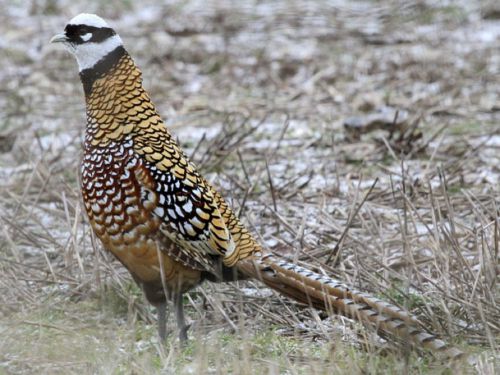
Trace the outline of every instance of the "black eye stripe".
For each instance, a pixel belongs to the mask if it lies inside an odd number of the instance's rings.
[[[79,28],[78,32],[82,35],[83,35],[90,32],[90,33],[94,31],[93,30],[87,26],[83,26]]]
[[[71,42],[75,44],[82,44],[88,42],[100,43],[101,42],[116,34],[114,30],[110,28],[106,27],[98,27],[86,25],[67,25],[65,28],[65,33]],[[82,40],[81,36],[89,33],[93,34],[89,40]]]

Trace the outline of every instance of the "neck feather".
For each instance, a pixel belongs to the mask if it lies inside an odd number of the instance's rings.
[[[99,78],[100,78],[110,71],[112,67],[116,65],[124,55],[128,54],[127,53],[123,46],[120,45],[106,55],[100,60],[96,64],[89,68],[81,70],[79,74],[84,88],[85,95],[89,97],[92,87],[93,83]]]

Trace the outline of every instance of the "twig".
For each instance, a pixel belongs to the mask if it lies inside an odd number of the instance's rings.
[[[343,232],[340,237],[339,240],[335,246],[330,252],[329,256],[325,262],[328,266],[334,256],[337,257],[337,252],[344,239],[347,234],[350,227],[354,219],[357,215],[359,211],[375,187],[378,181],[378,178],[376,178],[368,191],[363,198],[361,202],[358,206],[350,216],[346,225]]]

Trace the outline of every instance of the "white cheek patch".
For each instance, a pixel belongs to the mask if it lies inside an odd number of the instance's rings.
[[[114,35],[99,43],[90,42],[76,45],[75,46],[74,54],[78,62],[80,71],[91,68],[98,62],[115,49],[119,46],[122,46],[121,38],[117,35]],[[92,33],[87,33],[82,36],[82,38],[86,35]]]
[[[89,33],[84,34],[80,36],[81,39],[86,42],[90,40],[92,37],[92,33],[89,32]]]

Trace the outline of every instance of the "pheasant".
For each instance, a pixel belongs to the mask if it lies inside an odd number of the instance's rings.
[[[417,319],[394,305],[347,286],[333,278],[319,274],[280,258],[263,248],[245,227],[223,198],[197,170],[167,129],[142,85],[141,72],[123,46],[122,40],[103,18],[90,14],[80,14],[68,22],[63,33],[53,37],[51,42],[61,42],[76,58],[85,95],[87,122],[83,147],[84,151],[81,166],[81,186],[84,205],[92,228],[106,250],[112,253],[128,270],[134,279],[142,288],[148,301],[157,307],[159,336],[163,341],[166,335],[165,318],[167,300],[173,300],[181,341],[187,340],[187,326],[184,317],[182,295],[206,280],[215,281],[229,281],[240,278],[253,278],[297,301],[331,313],[338,313],[374,326],[379,332],[391,334],[415,345],[441,352],[452,358],[461,356],[462,352],[423,330]]]

